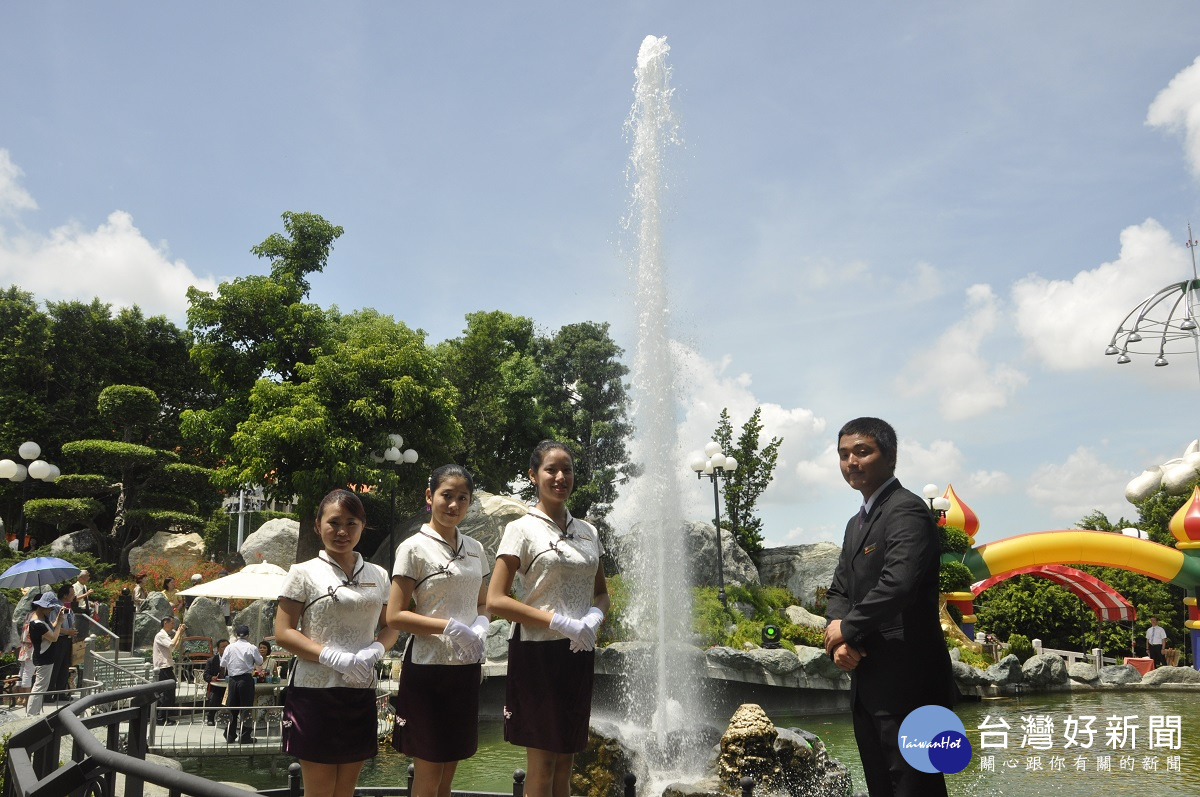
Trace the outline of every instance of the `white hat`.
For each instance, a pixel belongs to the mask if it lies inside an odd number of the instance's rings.
[[[191,576],[191,581],[196,582],[202,581],[203,578],[201,574],[197,573]]]

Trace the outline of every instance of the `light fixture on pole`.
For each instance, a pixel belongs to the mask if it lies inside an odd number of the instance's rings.
[[[691,468],[699,478],[708,477],[713,483],[716,539],[718,566],[718,596],[723,606],[727,605],[723,576],[723,553],[721,540],[719,481],[722,475],[727,482],[739,464],[734,457],[724,455],[719,444],[710,440],[705,446],[703,452],[694,452],[689,459]]]
[[[32,441],[26,441],[19,446],[18,454],[21,459],[27,461],[28,465],[21,464],[11,459],[0,460],[0,479],[5,479],[21,484],[21,512],[18,535],[18,546],[23,549],[25,545],[25,529],[24,506],[31,484],[26,480],[30,478],[46,483],[53,483],[59,476],[61,471],[58,467],[40,459],[42,451],[40,445]]]
[[[400,466],[406,464],[415,464],[418,460],[418,454],[412,447],[402,451],[404,441],[401,435],[393,433],[388,435],[388,446],[381,455],[373,454],[372,459],[378,464],[386,465],[395,472]],[[396,548],[394,527],[395,519],[396,486],[398,479],[394,479],[391,484],[389,517],[388,521],[389,573],[394,569],[395,552]]]
[[[931,483],[925,485],[922,492],[924,496],[929,503],[930,511],[934,517],[935,521],[945,517],[946,513],[951,508],[951,502],[949,498],[941,494],[941,489],[936,485]]]

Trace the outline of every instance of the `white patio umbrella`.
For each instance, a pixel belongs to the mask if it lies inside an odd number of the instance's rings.
[[[179,595],[189,597],[202,597],[253,600],[264,599],[275,600],[279,597],[287,571],[276,565],[268,563],[259,563],[246,566],[239,571],[229,575],[179,591]]]

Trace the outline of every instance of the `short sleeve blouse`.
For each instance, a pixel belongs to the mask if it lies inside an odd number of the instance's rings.
[[[483,578],[489,574],[487,558],[482,543],[459,533],[457,550],[452,550],[449,544],[430,526],[424,525],[419,531],[403,541],[397,550],[393,575],[407,577],[416,582],[413,592],[416,614],[441,619],[455,619],[470,626],[478,614],[478,600]],[[455,658],[450,639],[443,635],[415,634],[411,642],[413,663],[442,665],[463,664]]]
[[[386,604],[390,587],[386,570],[380,566],[363,562],[361,555],[355,554],[355,567],[348,575],[322,551],[316,558],[291,566],[281,590],[281,596],[301,603],[305,608],[301,614],[298,630],[312,640],[339,650],[355,653],[371,644],[374,640],[382,608]],[[294,685],[309,688],[350,686],[340,673],[317,662],[297,658]]]
[[[578,619],[592,606],[596,573],[599,566],[602,549],[596,529],[586,522],[568,515],[567,530],[563,533],[553,520],[536,508],[531,508],[527,514],[507,525],[497,551],[497,556],[510,555],[520,560],[516,578],[520,599],[526,604],[542,610]],[[521,636],[522,641],[549,641],[566,638],[560,632],[522,625]]]

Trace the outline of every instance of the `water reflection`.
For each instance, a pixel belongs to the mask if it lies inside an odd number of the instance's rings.
[[[1156,797],[1192,797],[1200,792],[1200,758],[1196,742],[1200,737],[1200,704],[1191,691],[1153,691],[1059,694],[958,705],[955,712],[962,718],[975,753],[967,770],[947,778],[950,797],[983,797],[1015,795],[1022,797],[1062,797],[1091,793],[1120,796],[1152,794]],[[503,742],[500,721],[480,721],[480,753],[459,765],[455,788],[511,793],[511,771],[524,767],[524,750]],[[849,715],[798,716],[777,714],[771,718],[780,727],[799,726],[822,737],[831,755],[851,769],[855,791],[865,790]],[[246,782],[259,789],[286,785],[285,767],[272,776],[263,761],[260,769],[249,770],[244,758],[208,760],[200,771],[195,761],[185,762],[185,769],[213,779]],[[380,757],[366,766],[359,785],[382,786],[404,785],[409,760],[385,745]],[[1179,749],[1151,749],[1149,736],[1150,716],[1180,716]],[[1097,732],[1090,750],[1065,746],[1066,720],[1086,715],[1097,717],[1092,727]],[[1021,746],[1025,717],[1047,717],[1052,725],[1050,749],[1043,750]],[[980,749],[980,727],[987,717],[1008,722],[1008,749]],[[1135,726],[1133,742],[1121,749],[1110,746],[1106,727],[1121,722]],[[981,771],[979,753],[995,755],[995,771]],[[1097,756],[1111,756],[1111,772],[1097,771]],[[1180,771],[1168,771],[1167,757],[1179,756]],[[1083,756],[1085,770],[1076,770],[1078,757]],[[1051,763],[1055,756],[1062,759],[1061,766]]]

